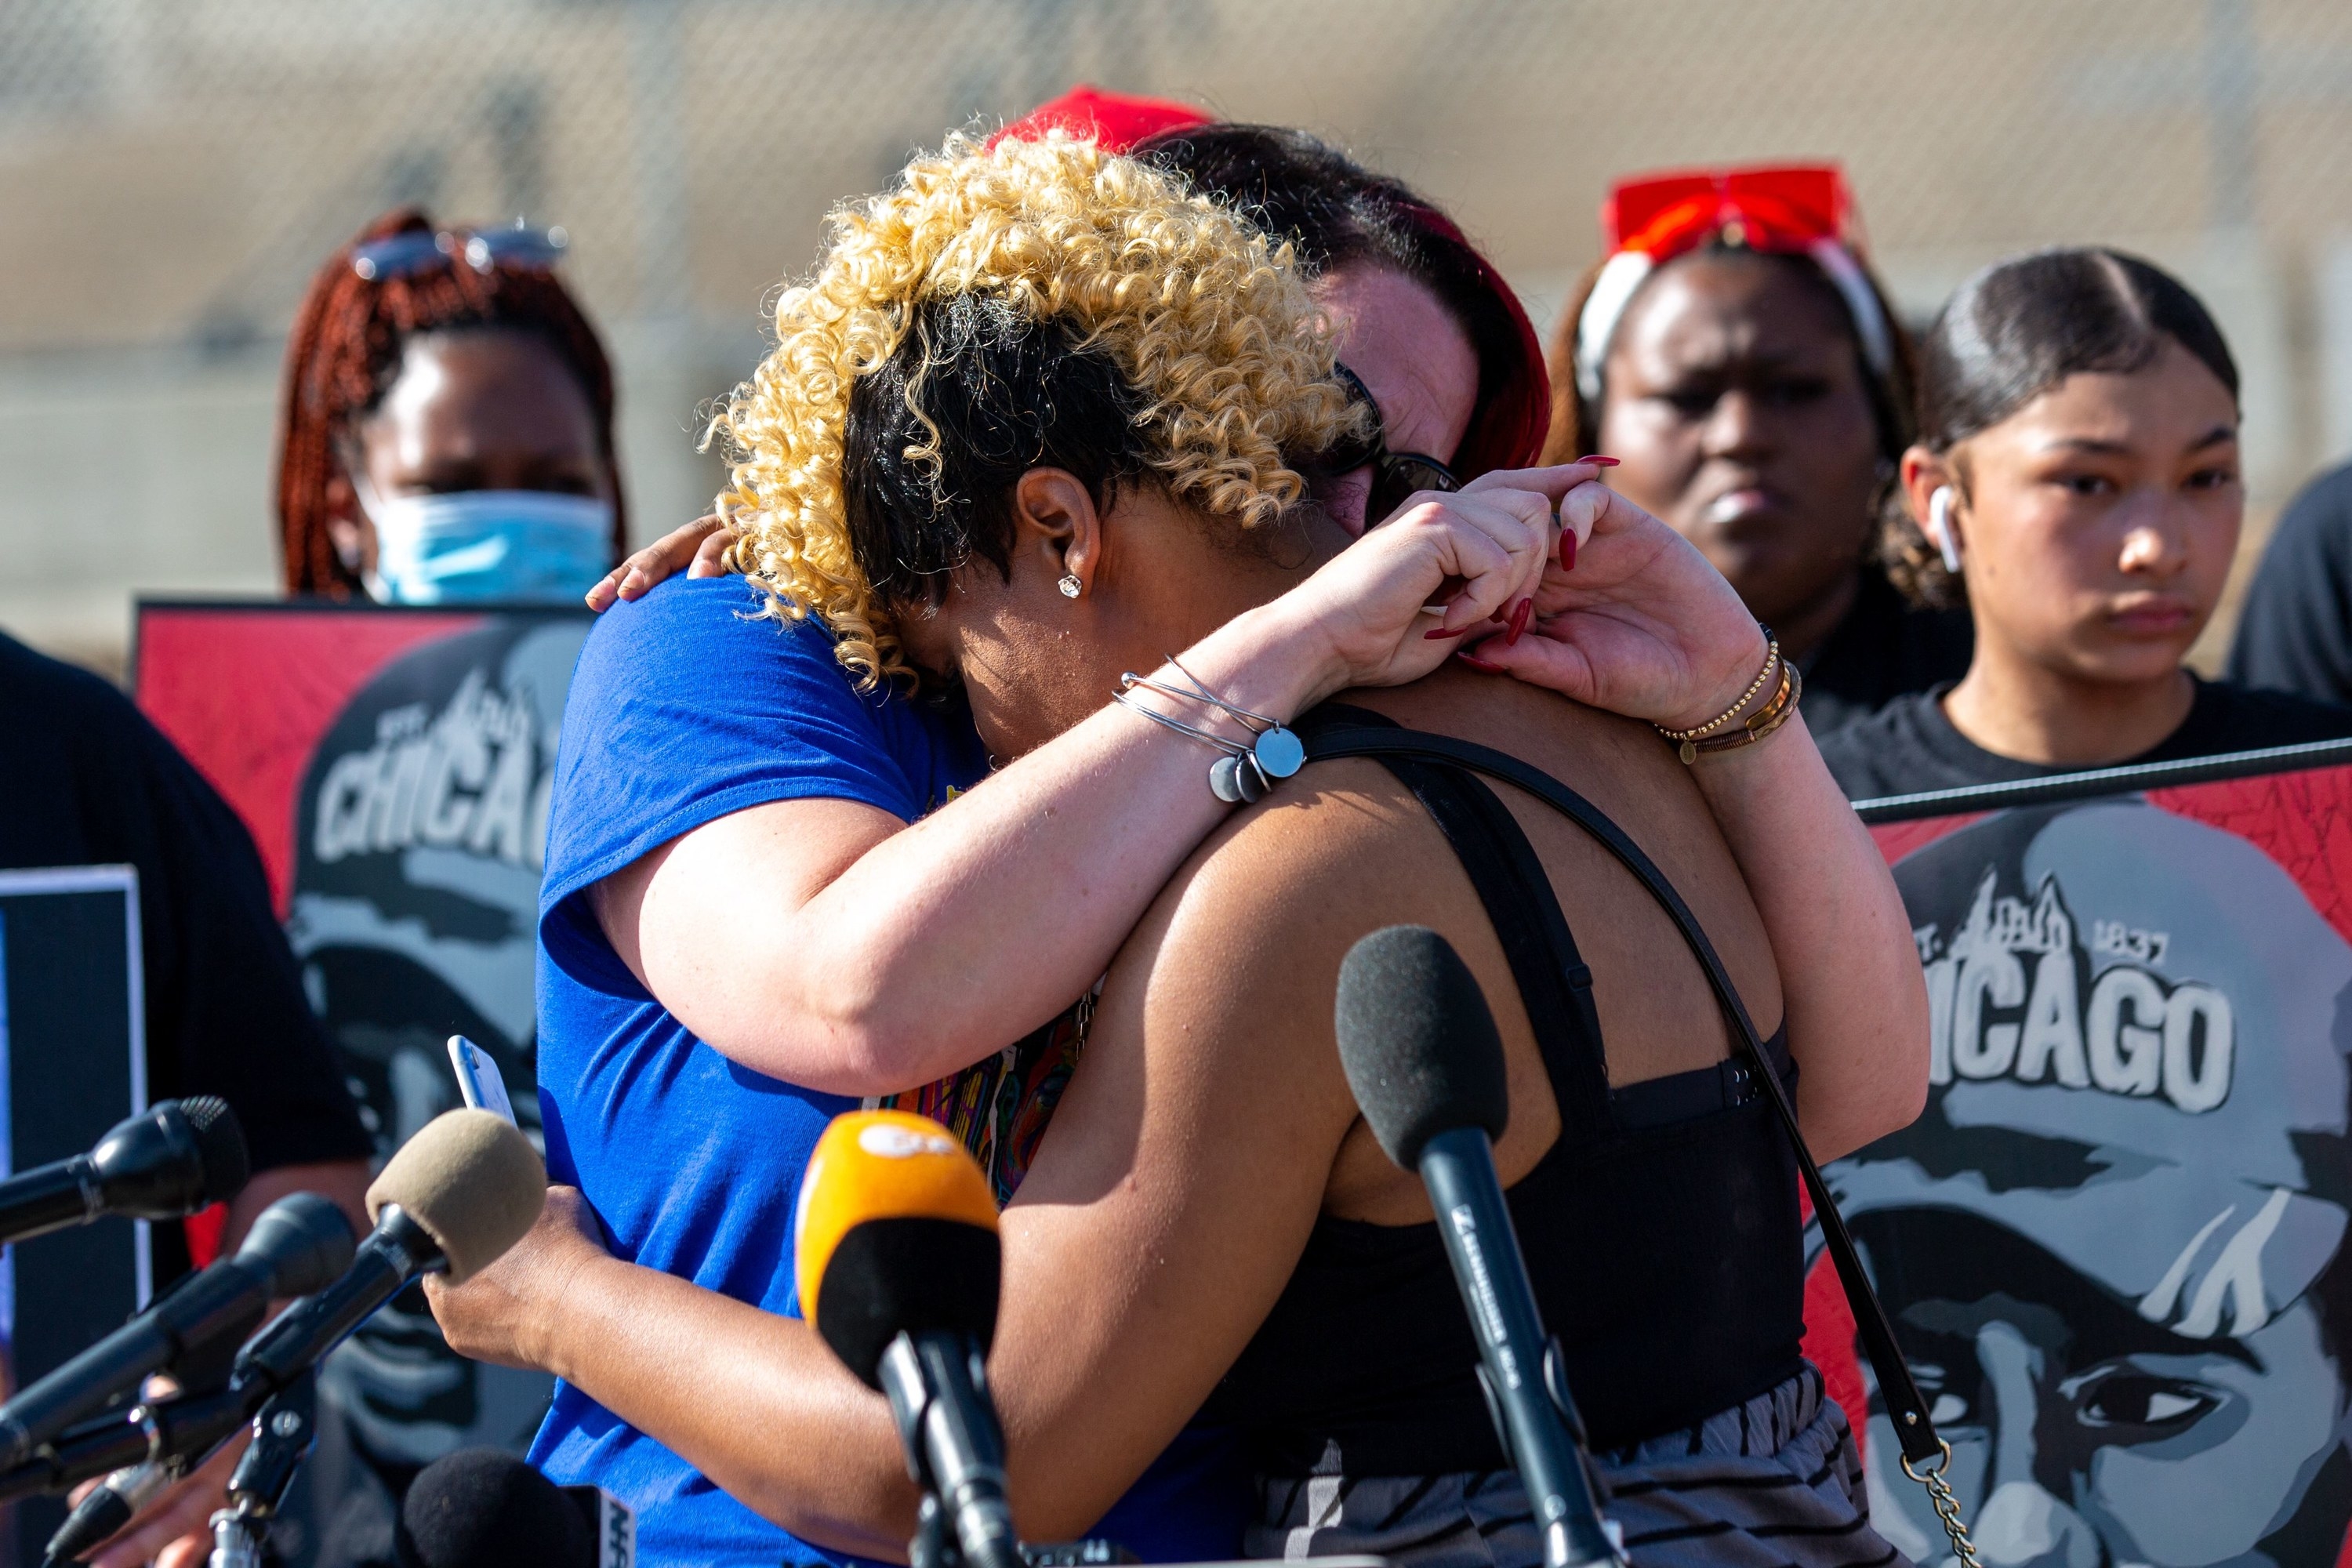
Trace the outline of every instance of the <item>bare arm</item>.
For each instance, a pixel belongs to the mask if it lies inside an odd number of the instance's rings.
[[[1830,1161],[1910,1123],[1925,1106],[1929,1055],[1928,1004],[1907,915],[1887,865],[1830,774],[1800,716],[1791,718],[1775,735],[1756,745],[1700,759],[1694,771],[1767,925],[1781,977],[1789,1038],[1801,1067],[1797,1108],[1807,1142],[1817,1160]]]
[[[1334,1155],[1355,1116],[1329,1039],[1328,994],[1339,939],[1303,955],[1297,936],[1314,911],[1303,878],[1290,900],[1265,896],[1266,864],[1244,847],[1224,868],[1171,890],[1115,967],[1086,1058],[1020,1196],[1003,1217],[1006,1291],[990,1373],[1008,1436],[1012,1498],[1027,1539],[1065,1539],[1087,1530],[1176,1434],[1238,1353],[1286,1279],[1318,1214]],[[898,1556],[912,1526],[914,1501],[885,1405],[838,1365],[806,1326],[604,1255],[578,1194],[559,1188],[525,1243],[458,1290],[426,1283],[451,1342],[468,1354],[555,1371],[765,1516],[813,1542],[870,1555]],[[1268,1019],[1297,1016],[1297,1049],[1267,1049]]]
[[[1827,1161],[1909,1123],[1924,1106],[1928,1062],[1928,1005],[1907,918],[1889,869],[1823,764],[1801,718],[1792,718],[1763,743],[1701,757],[1692,769],[1769,929],[1780,974],[1791,1050],[1801,1063],[1799,1117],[1813,1155]],[[1765,658],[1765,640],[1728,584],[1678,535],[1599,484],[1584,484],[1563,501],[1563,515],[1589,519],[1591,535],[1574,570],[1548,575],[1536,631],[1512,646],[1497,637],[1478,645],[1475,657],[1573,698],[1682,730],[1715,718],[1745,690]],[[1639,566],[1661,585],[1654,602],[1627,591],[1625,575]],[[1686,668],[1665,658],[1663,623],[1674,620]],[[1662,652],[1645,659],[1633,651],[1644,639],[1657,639]]]

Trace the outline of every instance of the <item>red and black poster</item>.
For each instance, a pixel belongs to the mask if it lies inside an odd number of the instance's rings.
[[[536,909],[553,763],[567,687],[591,618],[585,611],[149,603],[139,607],[134,671],[139,704],[239,813],[257,842],[313,1006],[327,1022],[381,1157],[458,1100],[445,1042],[465,1034],[496,1059],[525,1130],[537,1137],[533,1037]],[[369,1474],[410,1468],[468,1443],[524,1447],[546,1405],[548,1378],[464,1361],[448,1352],[421,1303],[403,1298],[330,1361],[320,1388],[341,1424],[323,1440],[309,1481],[328,1508],[377,1506]]]
[[[2011,786],[1933,805],[1930,817],[1865,810],[1906,900],[1930,998],[1933,1036],[1928,1107],[1914,1126],[1832,1165],[1828,1173],[1953,1456],[1948,1477],[1986,1562],[2093,1565],[2352,1563],[2352,1455],[2347,1451],[2352,1343],[2352,749],[2337,746],[2324,765],[2216,778],[2211,763],[2084,784]],[[1906,1478],[1882,1411],[1864,1432],[1874,1521],[1889,1541],[1925,1564],[1950,1560],[1924,1491]],[[1853,1414],[1864,1400],[1842,1304],[1823,1267],[1810,1295],[1812,1351]]]

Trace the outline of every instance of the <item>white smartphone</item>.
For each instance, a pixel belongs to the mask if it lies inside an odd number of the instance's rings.
[[[487,1110],[514,1124],[517,1120],[501,1075],[493,1058],[465,1037],[453,1035],[446,1046],[464,1103],[470,1108]]]

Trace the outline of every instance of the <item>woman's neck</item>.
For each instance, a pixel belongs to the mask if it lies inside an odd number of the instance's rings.
[[[1942,700],[1944,714],[1965,738],[1984,750],[2015,760],[2051,766],[2094,767],[2126,761],[2159,745],[2186,720],[2194,702],[2195,682],[2179,668],[2151,680],[2126,683],[2086,679],[2053,670],[1992,647],[1979,628],[1977,655],[1964,679]]]

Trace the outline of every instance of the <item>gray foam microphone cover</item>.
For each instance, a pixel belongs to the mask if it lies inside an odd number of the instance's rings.
[[[417,1131],[391,1159],[365,1194],[370,1218],[378,1220],[384,1205],[395,1204],[436,1240],[448,1259],[448,1282],[457,1284],[497,1259],[529,1230],[543,1208],[547,1183],[543,1164],[527,1139],[506,1119],[483,1110],[461,1109],[443,1113]]]
[[[1343,1069],[1360,1109],[1384,1152],[1402,1168],[1413,1169],[1428,1140],[1442,1132],[1475,1126],[1497,1140],[1508,1123],[1507,1078],[1500,1038],[1478,984],[1450,943],[1426,926],[1399,925],[1377,931],[1356,943],[1342,963],[1335,1007],[1335,1022]]]

